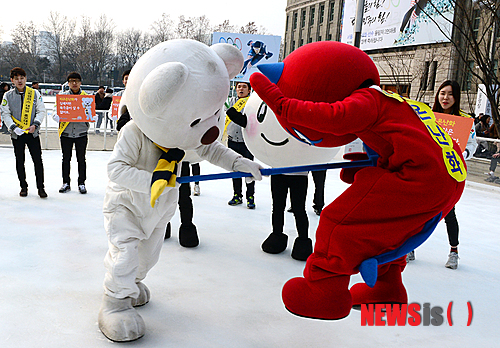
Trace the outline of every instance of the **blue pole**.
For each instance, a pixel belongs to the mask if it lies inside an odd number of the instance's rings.
[[[331,169],[376,166],[378,155],[372,150],[365,145],[369,159],[357,161],[339,162],[322,164],[306,165],[289,167],[269,168],[260,169],[261,174],[265,176],[290,173]],[[177,182],[181,184],[183,183],[222,179],[233,178],[251,177],[251,173],[241,172],[229,172],[225,173],[202,175],[177,177]]]

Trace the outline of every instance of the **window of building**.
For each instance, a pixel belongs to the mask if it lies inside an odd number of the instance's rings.
[[[470,60],[471,61],[467,61],[467,66],[465,74],[465,79],[464,79],[462,88],[464,91],[468,91],[471,90],[472,86],[472,72],[474,68],[475,64],[474,61]]]
[[[332,35],[330,32],[328,35],[328,39],[326,40],[331,41],[332,41]]]
[[[330,5],[329,3],[330,8],[329,17],[329,21],[333,21],[334,19],[334,1],[330,1]]]
[[[289,17],[287,14],[286,19],[286,23],[285,30],[289,29],[288,28],[289,22]]]
[[[308,39],[308,43],[312,43],[312,37],[309,37]]]
[[[303,39],[300,39],[300,43],[299,47],[302,46],[303,46]]]
[[[306,10],[302,10],[301,15],[301,28],[304,28],[305,27],[306,17]]]
[[[475,9],[473,12],[473,18],[472,16],[473,24],[473,29],[472,27],[473,34],[473,38],[476,39],[478,38],[479,29],[480,19],[480,11],[479,9]]]
[[[322,41],[322,36],[320,35],[318,35],[318,40],[316,41]]]
[[[426,61],[424,64],[422,73],[421,77],[420,90],[424,91],[425,90],[427,89],[428,84],[428,80],[430,64],[431,63],[430,61]]]
[[[310,19],[309,24],[310,26],[314,25],[315,15],[315,7],[311,7],[310,12]]]
[[[435,86],[436,75],[437,69],[437,61],[433,61],[430,65],[429,79],[428,82],[427,90],[432,91],[434,90]]]
[[[325,5],[323,4],[321,4],[319,8],[319,22],[320,24],[323,23],[324,19]]]
[[[293,40],[292,43],[291,47],[291,51],[290,52],[294,51],[295,49],[295,40]]]
[[[297,29],[298,14],[296,11],[293,15],[293,28],[294,30]]]

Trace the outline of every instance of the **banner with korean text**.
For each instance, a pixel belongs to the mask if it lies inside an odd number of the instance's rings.
[[[446,114],[434,112],[437,124],[440,125],[443,130],[447,132],[450,136],[459,146],[462,152],[465,150],[470,133],[472,128],[473,120],[472,118],[465,117]]]
[[[96,118],[95,105],[95,100],[93,95],[74,95],[58,94],[56,98],[57,112],[60,122],[94,122]]]
[[[364,50],[442,42],[449,42],[451,37],[454,14],[453,0],[365,0],[360,48]],[[354,24],[357,4],[357,0],[345,0],[341,39],[343,43],[353,44],[354,32]]]
[[[111,118],[113,121],[117,121],[118,120],[119,112],[119,107],[122,96],[113,96],[112,99],[111,114]]]

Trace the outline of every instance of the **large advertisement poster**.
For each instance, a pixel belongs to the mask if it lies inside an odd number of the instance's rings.
[[[365,0],[360,48],[364,50],[442,42],[448,42],[451,35],[454,12],[452,0]],[[356,10],[356,0],[345,0],[341,42],[353,44],[354,32],[354,25]]]
[[[263,63],[274,63],[278,62],[281,40],[280,36],[250,34],[213,32],[212,44],[221,43],[228,43],[233,45],[241,51],[244,57],[244,65],[241,71],[232,81],[239,81],[248,82],[251,74],[257,70],[256,65]]]

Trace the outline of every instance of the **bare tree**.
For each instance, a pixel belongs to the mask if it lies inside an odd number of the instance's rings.
[[[126,68],[132,67],[135,63],[148,49],[152,47],[156,39],[153,40],[150,35],[139,30],[133,29],[129,29],[117,35],[116,43],[117,49],[117,57],[119,66]]]
[[[111,61],[113,54],[114,30],[115,26],[112,20],[108,19],[105,15],[101,15],[95,24],[95,30],[93,34],[92,41],[94,50],[93,51],[93,56],[95,64],[94,67],[94,71],[97,76],[98,83],[102,83],[105,72],[112,66]]]
[[[258,28],[255,23],[256,22],[248,22],[246,25],[241,27],[239,32],[245,34],[258,34],[259,29]]]
[[[47,68],[49,64],[48,60],[39,56],[38,47],[38,36],[39,32],[37,26],[31,21],[29,22],[19,22],[11,33],[14,45],[8,48],[8,53],[13,65],[22,66],[32,78],[40,79],[41,72]]]
[[[174,37],[174,29],[173,31],[174,26],[173,22],[170,17],[170,15],[163,13],[160,19],[153,22],[151,26],[153,44],[157,44],[171,39]]]
[[[442,31],[452,44],[454,52],[458,58],[450,72],[450,77],[461,81],[466,90],[475,88],[479,83],[484,84],[487,97],[491,104],[492,115],[497,131],[500,130],[499,108],[500,104],[498,89],[500,85],[500,80],[498,76],[498,48],[499,42],[497,38],[500,26],[500,0],[448,0],[455,11],[455,17],[453,21],[448,20],[453,26],[453,34]],[[443,8],[438,5],[429,2],[422,12],[433,20],[432,14],[437,14],[446,19]]]
[[[65,69],[68,64],[68,52],[74,32],[75,20],[70,20],[66,17],[56,12],[51,11],[43,28],[48,31],[47,42],[51,59],[53,63],[52,70],[53,77],[58,81],[62,81],[64,79],[66,71]]]
[[[222,32],[229,33],[233,33],[237,31],[236,27],[233,25],[231,25],[229,20],[224,20],[223,23],[220,24],[215,26],[214,29],[215,32]]]

